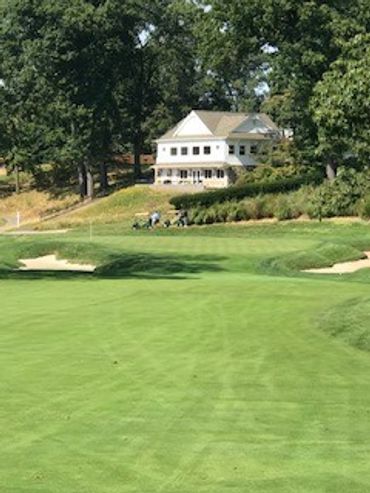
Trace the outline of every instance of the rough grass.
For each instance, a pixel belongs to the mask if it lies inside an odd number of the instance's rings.
[[[77,195],[73,194],[69,194],[63,197],[54,197],[48,193],[34,190],[32,191],[24,192],[18,195],[13,194],[5,198],[0,199],[0,216],[5,217],[15,217],[18,211],[20,212],[21,220],[23,222],[39,221],[42,217],[67,208],[78,203],[79,199]]]
[[[72,212],[62,217],[44,223],[40,225],[40,229],[57,228],[66,228],[87,225],[91,220],[94,224],[117,223],[125,223],[126,225],[132,222],[136,214],[143,214],[144,218],[154,210],[158,210],[164,215],[168,214],[173,208],[169,203],[169,199],[174,193],[156,190],[147,186],[136,186],[121,190],[105,198],[99,200],[98,202],[80,210]]]
[[[336,261],[339,255],[359,252],[370,245],[370,230],[364,225],[338,225],[312,223],[250,227],[219,227],[134,233],[116,226],[97,227],[92,242],[84,229],[58,238],[0,238],[0,297],[2,304],[0,323],[0,390],[2,398],[0,417],[0,491],[15,493],[125,492],[202,493],[284,493],[289,492],[362,493],[370,490],[368,437],[370,432],[370,355],[352,346],[352,337],[342,338],[340,327],[367,329],[369,269],[347,276],[311,277],[289,270],[289,277],[278,267],[260,272],[265,258],[284,259],[320,249],[327,240],[326,258]],[[56,252],[72,258],[98,259],[102,270],[95,275],[11,273],[19,256]],[[332,326],[340,330],[334,335],[327,329]],[[318,316],[325,327],[318,327]]]
[[[337,263],[366,258],[364,252],[353,246],[344,244],[335,244],[326,242],[321,244],[316,245],[313,249],[302,251],[292,253],[274,258],[268,258],[261,263],[262,267],[273,272],[286,273],[294,273],[308,269],[313,268],[329,267]]]
[[[319,327],[327,333],[356,348],[366,351],[370,351],[370,299],[362,296],[357,298],[352,298],[343,303],[335,306],[320,314],[317,323]]]

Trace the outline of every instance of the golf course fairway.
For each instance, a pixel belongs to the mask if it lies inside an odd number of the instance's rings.
[[[132,232],[114,227],[99,227],[91,240],[88,231],[80,230],[56,237],[0,237],[0,379],[0,491],[6,493],[288,493],[356,493],[370,490],[370,268],[346,276],[305,274],[300,270],[358,258],[370,248],[370,229],[367,224],[293,223],[277,225],[190,228],[186,230]],[[96,273],[16,272],[17,259],[51,254],[98,265]]]

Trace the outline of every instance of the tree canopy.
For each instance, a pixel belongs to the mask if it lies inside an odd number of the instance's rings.
[[[143,150],[150,152],[153,140],[184,116],[191,108],[268,112],[281,127],[293,129],[296,158],[305,163],[324,163],[342,159],[344,154],[353,154],[363,161],[368,159],[367,123],[369,92],[365,68],[368,57],[370,14],[367,0],[311,0],[298,2],[294,0],[210,0],[204,3],[196,0],[67,0],[1,0],[0,5],[0,150],[10,169],[27,169],[35,173],[41,163],[52,163],[79,177],[81,194],[91,196],[94,188],[93,177],[100,174],[102,188],[106,185],[106,162],[113,153],[129,150],[135,155],[135,175],[140,177],[140,156]]]
[[[334,165],[344,156],[357,158],[363,162],[369,162],[370,156],[370,80],[368,74],[368,67],[370,67],[370,34],[356,36],[346,45],[341,56],[333,63],[320,82],[316,86],[312,103],[312,108],[317,126],[319,143],[317,154],[327,156]]]

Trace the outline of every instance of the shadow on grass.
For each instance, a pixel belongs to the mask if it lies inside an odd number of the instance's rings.
[[[59,280],[128,279],[132,278],[139,279],[175,279],[179,280],[186,279],[191,275],[200,274],[204,272],[219,272],[223,270],[219,263],[225,258],[219,256],[197,255],[199,256],[183,255],[162,255],[142,253],[133,254],[111,255],[106,259],[105,263],[99,266],[94,273],[59,271],[21,271],[8,268],[0,268],[0,280],[41,280],[45,279]]]

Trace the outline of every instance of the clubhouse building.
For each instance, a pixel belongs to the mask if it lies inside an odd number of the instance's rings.
[[[193,110],[190,114],[181,121],[177,125],[156,141],[157,147],[157,155],[156,162],[153,167],[155,174],[155,185],[196,185],[206,188],[220,188],[228,186],[231,182],[233,168],[242,167],[246,168],[256,166],[256,156],[262,143],[274,141],[280,137],[279,129],[267,115],[262,113],[241,113]]]

